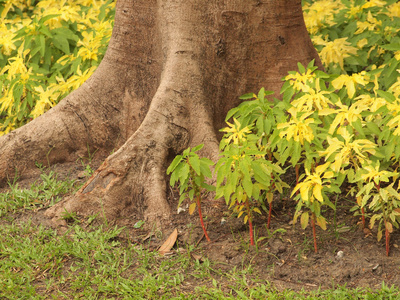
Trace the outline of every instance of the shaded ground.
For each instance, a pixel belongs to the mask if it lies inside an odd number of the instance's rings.
[[[271,229],[266,229],[266,215],[258,216],[254,221],[258,243],[257,247],[249,247],[248,227],[244,225],[242,220],[231,215],[223,201],[207,200],[203,201],[203,213],[212,243],[206,243],[197,215],[189,216],[187,209],[179,213],[175,210],[174,221],[167,226],[168,230],[162,234],[161,232],[145,230],[134,226],[139,220],[135,215],[128,219],[118,220],[111,225],[126,226],[129,235],[121,238],[121,242],[142,244],[151,250],[156,250],[174,229],[179,230],[176,248],[187,249],[194,246],[193,258],[201,261],[206,257],[224,271],[228,271],[233,268],[245,269],[252,265],[251,276],[263,282],[268,281],[278,289],[288,288],[293,290],[325,288],[331,288],[337,285],[345,285],[352,288],[359,287],[381,288],[382,282],[389,286],[393,285],[400,286],[400,235],[397,229],[392,235],[390,256],[386,258],[384,241],[377,242],[375,232],[360,228],[359,219],[348,212],[351,203],[341,198],[337,214],[330,210],[324,213],[330,223],[326,232],[317,228],[319,252],[314,254],[311,228],[302,231],[299,224],[295,226],[291,225],[292,215],[294,211],[294,201],[283,197],[275,201]],[[51,168],[62,178],[77,178],[78,184],[86,179],[83,164],[78,163],[66,165],[57,165]],[[42,216],[43,210],[32,212],[25,212],[16,215],[17,221],[32,219],[34,223],[46,223]],[[20,178],[19,187],[28,187],[37,177],[39,173]],[[178,193],[171,189],[170,197],[173,207],[177,206]],[[197,284],[194,277],[193,282],[185,281],[188,290]],[[100,164],[94,161],[91,166],[95,168]],[[219,282],[223,288],[223,282]]]

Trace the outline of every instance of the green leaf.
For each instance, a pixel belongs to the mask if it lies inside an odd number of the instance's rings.
[[[51,33],[54,35],[59,35],[64,37],[67,39],[72,40],[76,42],[79,41],[79,37],[74,32],[69,29],[65,27],[59,27],[51,30]]]
[[[66,54],[70,54],[69,42],[68,41],[64,36],[60,35],[55,35],[53,38],[53,43],[55,47],[62,51]]]
[[[382,47],[384,49],[392,51],[396,51],[400,50],[400,43],[392,43],[390,44],[383,45],[379,46]]]
[[[378,95],[391,103],[392,103],[396,100],[395,96],[391,93],[386,91],[378,90],[377,89],[377,93]]]
[[[194,156],[190,156],[188,159],[190,164],[192,168],[196,173],[198,175],[202,174],[201,173],[200,164],[200,160],[198,156],[196,155]]]
[[[301,153],[302,149],[301,144],[298,142],[294,142],[293,144],[294,146],[291,159],[290,162],[293,166],[297,165],[297,164],[301,157]]]
[[[385,158],[388,162],[389,161],[394,152],[395,146],[396,146],[395,143],[391,143],[387,144],[387,145],[383,147],[385,156]]]
[[[194,195],[195,191],[196,190],[192,189],[188,192],[188,196],[190,200],[193,200]]]
[[[252,99],[256,97],[257,96],[253,93],[248,93],[246,94],[245,94],[239,97],[239,99],[243,100]]]
[[[181,161],[182,160],[182,156],[181,155],[177,155],[174,159],[170,165],[167,170],[167,174],[169,174],[174,171],[177,166]]]
[[[42,56],[44,56],[46,48],[45,41],[45,36],[43,35],[39,35],[40,47],[40,52]]]
[[[357,119],[357,120],[351,123],[354,128],[355,129],[356,129],[360,137],[365,138],[365,135],[361,120],[359,119]]]
[[[47,27],[43,25],[44,26],[40,26],[39,31],[40,32],[50,38],[54,38],[53,37],[51,33]]]
[[[192,148],[191,152],[196,152],[200,150],[204,147],[204,144],[200,144],[198,145],[193,148]]]
[[[377,136],[379,136],[381,132],[380,128],[373,122],[366,122],[366,125],[369,130],[374,134]]]
[[[297,65],[300,73],[305,73],[305,69],[303,65],[299,62],[298,61]]]
[[[264,101],[265,95],[265,89],[263,88],[261,88],[258,94],[258,99],[262,102]]]
[[[249,198],[252,196],[253,186],[253,184],[250,178],[250,177],[245,176],[247,177],[244,177],[242,183],[244,190]]]
[[[210,178],[212,177],[212,173],[210,169],[210,165],[209,163],[204,161],[204,159],[203,157],[200,161],[200,167],[201,175],[202,173],[205,177]],[[212,163],[211,165],[214,163],[210,162]]]
[[[290,86],[291,88],[291,84],[290,80],[286,80],[288,81],[285,81],[281,89],[280,94],[284,93]]]
[[[234,107],[236,108],[233,108],[230,110],[229,111],[227,114],[226,119],[225,117],[225,121],[227,121],[239,111],[239,107]]]
[[[188,164],[184,164],[182,168],[181,168],[179,173],[178,175],[180,179],[181,182],[186,180],[189,176],[190,172],[189,166]]]
[[[48,20],[55,18],[61,15],[59,14],[49,14],[51,15],[47,15],[41,18],[39,22],[39,24],[42,24],[44,26],[43,24]]]

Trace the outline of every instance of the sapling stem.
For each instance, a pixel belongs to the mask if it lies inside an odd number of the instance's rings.
[[[249,200],[247,200],[246,203],[247,213],[249,225],[250,242],[250,243],[253,247],[255,245],[254,240],[253,229],[252,218],[249,204]]]
[[[270,225],[272,210],[272,203],[269,203],[269,212],[267,224],[267,229],[270,229]]]
[[[295,167],[296,181],[296,186],[299,182],[299,170],[300,166],[298,163]],[[297,189],[296,194],[299,194],[299,190],[298,191]]]
[[[211,241],[207,233],[204,223],[202,215],[201,206],[200,195],[198,195],[196,199],[199,215],[200,220],[201,224],[204,234],[204,235],[206,238],[209,243]]]
[[[365,214],[364,207],[362,207],[361,209],[362,219],[362,223],[364,229],[365,227]]]
[[[312,213],[311,224],[312,222],[313,235],[314,245],[315,253],[317,253],[318,249],[317,249],[316,232],[315,220],[316,218],[315,213]]]
[[[386,223],[385,226],[385,234],[386,250],[386,255],[389,256],[390,246],[389,247],[390,239],[390,233],[386,226]]]

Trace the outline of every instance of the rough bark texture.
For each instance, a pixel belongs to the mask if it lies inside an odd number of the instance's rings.
[[[300,0],[130,0],[118,0],[113,35],[104,59],[95,73],[83,86],[63,100],[56,107],[27,125],[5,136],[0,138],[0,178],[3,182],[17,170],[27,172],[33,168],[35,161],[63,162],[72,161],[86,153],[87,147],[107,153],[115,150],[92,176],[83,188],[72,197],[64,200],[49,210],[46,214],[56,222],[65,210],[87,215],[102,211],[110,218],[124,217],[134,211],[153,221],[170,217],[170,207],[166,199],[166,168],[172,157],[189,146],[205,143],[203,154],[215,159],[218,147],[219,129],[224,126],[224,119],[227,111],[238,104],[238,96],[244,93],[258,91],[260,87],[279,92],[282,83],[281,79],[290,70],[296,69],[297,62],[307,63],[315,58],[320,66],[317,54],[311,43],[304,24]]]

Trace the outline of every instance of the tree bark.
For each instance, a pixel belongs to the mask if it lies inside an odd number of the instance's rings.
[[[218,154],[219,130],[223,125],[227,111],[237,105],[239,96],[244,93],[258,91],[261,86],[278,93],[282,84],[281,78],[290,70],[296,70],[298,61],[306,65],[313,59],[321,66],[318,56],[312,45],[304,24],[300,0],[117,0],[115,24],[106,55],[95,73],[84,85],[64,99],[55,107],[30,123],[0,138],[0,179],[3,183],[17,170],[27,172],[34,167],[34,161],[48,161],[52,163],[76,160],[90,149],[97,149],[104,154],[117,150],[110,155],[88,181],[75,195],[64,200],[48,210],[46,214],[56,222],[65,210],[87,215],[101,212],[111,219],[128,216],[134,213],[152,221],[171,217],[171,208],[166,198],[166,168],[173,157],[187,147],[205,143],[203,154],[215,160]]]

